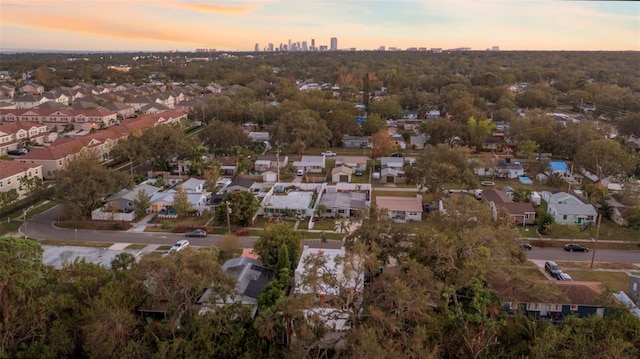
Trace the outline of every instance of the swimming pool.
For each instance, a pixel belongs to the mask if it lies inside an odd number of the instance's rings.
[[[532,180],[525,176],[520,176],[519,179],[520,183],[527,185],[529,185],[533,184]]]

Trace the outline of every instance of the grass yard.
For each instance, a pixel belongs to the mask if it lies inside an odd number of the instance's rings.
[[[4,236],[18,231],[23,222],[18,220],[13,220],[9,222],[8,223],[4,221],[0,222],[0,236]]]
[[[313,229],[315,230],[334,231],[334,230],[336,226],[336,220],[332,218],[328,218],[320,221],[314,222],[314,226]]]
[[[148,245],[144,244],[132,244],[128,246],[127,245],[126,249],[135,250],[139,250],[143,249]]]
[[[106,248],[110,247],[115,243],[99,242],[77,241],[48,240],[41,240],[38,242],[42,245],[63,246],[80,246],[87,247]]]
[[[374,189],[372,192],[372,196],[375,200],[375,197],[380,196],[385,196],[404,197],[410,197],[418,193],[415,191],[389,191]]]
[[[610,272],[586,270],[571,270],[568,272],[575,281],[590,281],[601,282],[609,289],[615,291],[627,291],[629,287],[629,277],[627,273],[623,272]]]

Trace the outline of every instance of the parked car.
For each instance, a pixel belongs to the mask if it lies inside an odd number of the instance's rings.
[[[585,246],[579,244],[573,243],[569,243],[564,246],[564,249],[567,251],[572,252],[576,251],[587,252],[589,251],[589,248]]]
[[[395,153],[391,154],[391,157],[403,157],[405,156],[401,153]]]
[[[356,170],[354,174],[356,175],[354,176],[361,176],[363,175],[363,171],[358,169],[359,170]]]
[[[532,245],[527,242],[523,240],[521,240],[520,242],[519,240],[519,245],[523,248],[527,250],[531,250],[532,249]]]
[[[168,253],[172,253],[180,251],[186,248],[190,245],[188,240],[183,240],[185,239],[177,241],[169,250]]]
[[[20,149],[12,150],[8,151],[8,155],[12,155],[19,156],[26,154],[29,152],[28,149],[24,148],[18,148]]]
[[[332,157],[338,155],[334,152],[330,151],[325,151],[320,154],[327,157]]]
[[[204,230],[200,229],[197,229],[186,233],[185,236],[188,237],[207,237],[208,233]]]
[[[551,274],[551,276],[558,278],[556,276],[563,272],[561,268],[553,261],[546,261],[545,264],[545,270]]]
[[[304,174],[303,170],[297,170],[296,175],[299,176],[303,176]]]
[[[572,277],[569,274],[562,272],[555,276],[557,280],[566,281],[573,281]]]

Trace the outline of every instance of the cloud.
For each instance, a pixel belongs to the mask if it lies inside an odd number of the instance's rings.
[[[264,4],[253,3],[249,3],[242,5],[224,5],[211,3],[195,2],[170,1],[172,2],[160,3],[160,4],[171,7],[199,12],[205,12],[229,15],[239,16],[247,14],[249,12],[258,8]]]

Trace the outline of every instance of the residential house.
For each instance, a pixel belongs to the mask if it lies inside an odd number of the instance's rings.
[[[0,84],[0,98],[7,98],[12,99],[15,95],[16,94],[15,87],[5,84]]]
[[[160,113],[171,110],[171,108],[161,103],[157,103],[153,102],[155,103],[150,103],[145,105],[141,107],[138,111],[145,114],[151,114],[151,115]]]
[[[23,94],[32,95],[42,95],[44,92],[44,86],[34,83],[30,82],[26,84],[19,88],[19,92]]]
[[[150,198],[151,206],[151,212],[160,212],[169,208],[171,208],[174,202],[175,195],[177,191],[173,188],[168,190],[154,193]],[[187,192],[187,196],[192,210],[196,211],[201,214],[205,210],[209,210],[208,202],[210,193],[206,192],[201,192],[197,193],[191,192]]]
[[[342,165],[332,169],[331,174],[331,181],[334,182],[350,182],[353,172],[351,168],[343,165]]]
[[[27,145],[41,145],[52,142],[57,138],[57,134],[55,133],[48,132],[46,125],[39,124],[39,123],[26,121],[24,122],[17,122],[7,123],[0,125],[0,155],[6,155],[11,150],[24,147]]]
[[[396,221],[403,223],[409,221],[418,221],[422,220],[422,215],[423,211],[422,200],[420,197],[405,197],[383,196],[376,196],[376,206],[383,214]]]
[[[188,193],[198,193],[203,192],[205,191],[204,187],[205,183],[205,180],[204,180],[191,177],[186,180],[179,185]]]
[[[561,224],[573,224],[582,226],[595,225],[597,217],[597,213],[593,205],[584,203],[573,195],[563,192],[553,194],[547,191],[542,192],[542,197],[547,203],[547,212],[553,216],[555,222]]]
[[[238,173],[238,169],[236,160],[235,158],[227,157],[219,157],[221,158],[216,158],[216,160],[220,165],[220,169],[221,175],[227,175],[234,176]]]
[[[493,135],[491,136],[490,136],[486,139],[485,140],[482,145],[482,149],[488,151],[502,151],[507,145],[504,138],[504,135]]]
[[[146,183],[142,183],[130,189],[126,188],[113,195],[108,197],[105,201],[106,203],[106,207],[112,210],[126,212],[133,212],[136,208],[135,202],[138,197],[140,192],[144,191],[149,199],[150,197],[160,190],[160,188]]]
[[[432,109],[427,112],[427,119],[431,119],[429,120],[440,118],[441,116],[441,114],[439,110],[436,110]]]
[[[562,321],[566,316],[573,315],[583,318],[593,315],[603,316],[605,311],[604,305],[598,299],[604,291],[602,283],[598,282],[562,281],[552,281],[548,284],[552,286],[551,291],[555,290],[556,294],[552,297],[548,298],[529,298],[526,294],[518,295],[501,293],[504,303],[504,308],[507,313],[512,314],[519,312],[527,314],[539,319],[547,319],[557,322]],[[501,290],[497,290],[499,294]]]
[[[15,107],[18,109],[29,109],[39,105],[45,102],[47,102],[47,100],[44,96],[40,95],[25,95],[15,100]]]
[[[507,159],[500,159],[496,166],[496,176],[499,178],[516,179],[520,177],[525,175],[524,169],[520,162],[515,161],[511,161],[508,157]]]
[[[350,218],[359,212],[366,210],[368,201],[367,193],[361,192],[350,191],[348,192],[330,192],[323,194],[319,201],[318,207],[323,206],[325,210],[317,215],[320,217],[334,217],[338,216]]]
[[[406,143],[402,135],[400,134],[392,134],[391,137],[397,147],[401,149],[406,149],[407,147]]]
[[[269,132],[248,132],[248,136],[251,141],[254,142],[267,142],[270,140],[270,136]]]
[[[283,183],[279,182],[274,184],[272,188],[267,193],[262,200],[257,214],[269,217],[274,217],[295,215],[298,217],[311,217],[313,214],[316,200],[323,188],[322,184],[306,183]]]
[[[239,180],[234,180],[221,190],[221,192],[228,193],[236,192],[241,191],[249,192],[254,183],[254,181],[245,179],[237,179]]]
[[[424,149],[426,147],[427,139],[426,135],[424,134],[420,134],[422,135],[414,136],[410,136],[410,144],[411,148],[418,150]]]
[[[372,147],[372,143],[371,136],[355,136],[343,135],[342,142],[342,146],[345,148],[359,148],[363,149]]]
[[[350,168],[354,171],[358,171],[366,172],[367,168],[368,157],[364,156],[337,156],[335,159],[335,166],[345,166]]]
[[[279,156],[275,155],[259,155],[255,163],[254,164],[254,168],[256,172],[264,172],[270,170],[274,171],[279,168],[281,169],[285,168],[288,164],[289,159],[287,155],[283,155]]]
[[[489,190],[483,190],[481,196],[490,206],[494,219],[497,219],[497,210],[503,208],[508,212],[511,219],[511,223],[515,225],[533,225],[535,222],[536,213],[533,205],[529,202],[514,202],[506,193],[501,190],[495,189],[491,189]]]
[[[118,102],[114,102],[108,104],[104,106],[105,109],[112,112],[116,112],[123,119],[127,118],[134,117],[135,113],[135,111],[133,107],[129,104]]]
[[[399,183],[403,181],[405,160],[401,157],[383,157],[380,159],[381,163],[380,181],[384,183]]]
[[[236,279],[235,295],[225,298],[216,298],[214,301],[211,295],[215,292],[210,288],[206,289],[202,296],[198,299],[197,303],[202,306],[199,313],[203,314],[216,308],[227,304],[236,303],[240,303],[251,308],[252,316],[256,315],[258,307],[258,299],[260,295],[269,282],[273,280],[275,276],[273,270],[263,266],[261,262],[258,260],[242,256],[227,260],[222,266],[222,270],[228,275]],[[214,287],[217,284],[213,283]]]
[[[16,161],[27,164],[34,164],[42,166],[42,175],[44,179],[54,179],[56,172],[65,168],[69,162],[79,156],[84,147],[82,142],[74,138],[63,138],[56,140],[51,146],[38,147],[34,148],[26,154],[16,159]]]
[[[325,324],[327,331],[317,346],[324,348],[342,349],[346,344],[343,337],[350,328],[351,319],[358,314],[362,301],[365,277],[362,262],[359,258],[347,255],[345,247],[338,249],[323,249],[304,246],[297,266],[294,272],[295,291],[296,295],[312,296],[313,305],[303,310],[304,317],[312,324]]]
[[[23,198],[27,195],[28,188],[19,180],[22,178],[28,178],[26,179],[36,178],[40,181],[43,181],[42,169],[42,165],[34,164],[29,164],[6,160],[0,160],[0,192],[8,192],[14,190],[18,193],[18,200]]]
[[[325,156],[302,156],[301,161],[293,162],[293,166],[298,170],[302,170],[305,173],[323,173],[325,169],[326,161]]]

